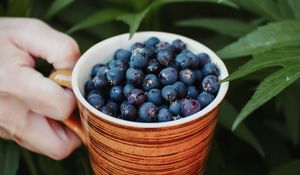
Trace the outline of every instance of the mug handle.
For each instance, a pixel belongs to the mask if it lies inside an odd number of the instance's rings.
[[[72,70],[56,70],[50,74],[49,78],[57,83],[62,86],[68,88],[72,90],[72,86],[71,81]],[[84,144],[86,143],[86,141],[84,135],[82,123],[75,117],[74,118],[74,114],[70,116],[65,120],[61,122],[66,126],[77,135]],[[79,116],[78,113],[77,115]]]

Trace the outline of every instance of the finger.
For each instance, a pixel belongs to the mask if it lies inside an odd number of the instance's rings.
[[[50,119],[48,119],[40,115],[30,112],[26,117],[26,122],[18,126],[22,126],[16,129],[13,134],[16,142],[21,145],[33,151],[41,153],[50,157],[57,160],[60,160],[66,157],[76,149],[81,143],[80,141],[69,129],[65,128],[59,123]]]
[[[53,29],[45,23],[39,20],[35,19],[24,19],[20,18],[14,20],[17,29],[11,35],[14,42],[20,48],[28,52],[36,57],[40,57],[46,59],[50,63],[57,69],[61,69],[72,68],[76,62],[80,55],[79,47],[78,46],[74,39],[73,39],[67,35],[57,31]]]

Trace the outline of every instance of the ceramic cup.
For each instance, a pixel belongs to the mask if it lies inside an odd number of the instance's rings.
[[[88,80],[91,69],[96,63],[106,63],[113,58],[113,53],[120,48],[128,49],[134,42],[142,42],[152,36],[156,36],[162,41],[171,42],[176,39],[180,39],[187,44],[187,48],[195,53],[204,52],[211,56],[211,61],[217,65],[220,70],[220,80],[228,76],[228,72],[224,64],[218,56],[207,47],[196,41],[180,35],[161,32],[138,32],[129,40],[129,34],[124,34],[107,39],[96,44],[85,52],[78,61],[73,70],[59,70],[53,73],[50,77],[61,85],[72,88],[77,100],[80,115],[81,123],[76,122],[72,117],[63,122],[79,136],[88,149],[92,167],[96,175],[102,175],[107,174],[118,175],[125,174],[132,175],[157,174],[184,175],[203,174],[205,169],[205,161],[208,155],[217,120],[220,105],[225,96],[229,85],[228,82],[222,83],[216,97],[212,103],[194,115],[174,121],[157,123],[144,123],[127,121],[109,116],[93,108],[84,98],[84,84]]]

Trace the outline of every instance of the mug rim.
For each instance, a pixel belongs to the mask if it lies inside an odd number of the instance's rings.
[[[111,43],[109,41],[117,40],[124,37],[129,38],[129,33],[124,33],[126,34],[121,34],[101,41],[97,43],[88,49],[79,59],[76,63],[72,72],[71,82],[72,84],[72,88],[77,100],[87,109],[92,112],[94,116],[99,117],[107,121],[124,126],[130,127],[143,128],[159,128],[175,126],[183,124],[188,123],[197,119],[201,118],[212,111],[219,106],[225,97],[229,86],[229,82],[224,82],[220,84],[220,87],[216,97],[209,105],[202,109],[198,112],[192,115],[176,120],[165,122],[160,122],[146,123],[133,121],[129,121],[110,116],[103,113],[99,111],[89,104],[84,97],[79,88],[78,77],[80,68],[88,59],[89,53],[93,52],[107,43]],[[198,45],[205,53],[210,52],[210,56],[212,60],[218,67],[220,71],[219,79],[223,79],[228,76],[228,71],[224,63],[216,54],[216,53],[201,43],[197,41],[181,35],[173,33],[162,32],[152,31],[145,31],[143,32],[136,32],[133,37],[138,35],[155,36],[159,38],[160,35],[171,37],[175,39],[179,38],[189,45],[190,42],[194,45]]]

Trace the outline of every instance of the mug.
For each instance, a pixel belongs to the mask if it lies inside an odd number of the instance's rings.
[[[180,35],[161,32],[153,32],[138,32],[129,41],[129,34],[123,34],[102,41],[96,44],[89,49],[80,57],[73,70],[58,70],[50,75],[49,77],[61,85],[72,89],[76,97],[80,116],[80,123],[71,117],[64,122],[73,132],[77,134],[84,144],[87,146],[92,167],[96,175],[103,175],[110,174],[117,175],[126,174],[131,175],[135,174],[139,175],[172,174],[184,175],[203,174],[205,169],[205,161],[208,156],[220,106],[227,92],[229,84],[228,82],[221,83],[219,91],[212,103],[200,111],[190,116],[173,121],[156,123],[144,123],[124,120],[112,117],[105,114],[92,107],[84,98],[84,84],[89,79],[91,68],[98,63],[106,63],[113,58],[113,54],[118,48],[128,49],[134,42],[142,42],[153,36],[157,37],[162,41],[171,42],[176,39],[181,39],[193,53],[205,52],[211,57],[211,61],[217,65],[220,71],[219,79],[223,79],[228,76],[228,72],[223,62],[215,53],[205,46],[196,41]]]

